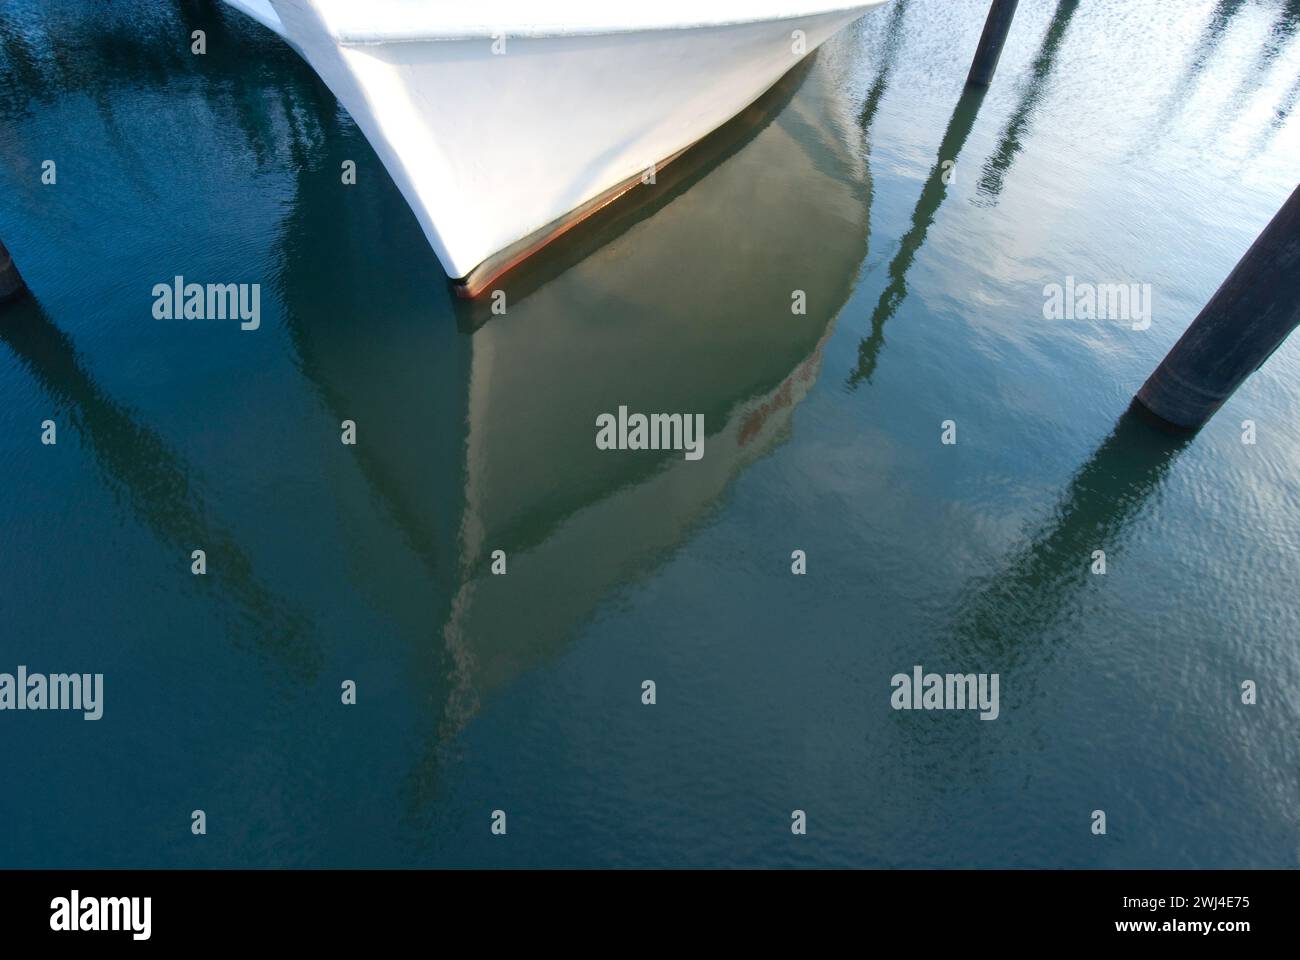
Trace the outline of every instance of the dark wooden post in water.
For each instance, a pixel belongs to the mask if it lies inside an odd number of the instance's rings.
[[[1190,432],[1199,429],[1251,373],[1255,372],[1300,322],[1300,187],[1296,189],[1137,394],[1136,401],[1166,423]]]
[[[15,296],[24,289],[25,285],[5,246],[0,241],[0,304]]]
[[[1017,7],[1018,0],[993,0],[967,80],[968,86],[987,87],[991,81],[997,65]]]

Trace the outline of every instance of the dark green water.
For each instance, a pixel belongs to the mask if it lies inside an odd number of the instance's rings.
[[[357,129],[301,60],[265,30],[214,3],[59,3],[0,1],[0,231],[34,294],[0,314],[0,668],[104,673],[104,715],[0,712],[0,866],[751,865],[1197,867],[1296,866],[1300,859],[1300,417],[1300,342],[1287,342],[1193,442],[1175,443],[1122,415],[1130,397],[1295,185],[1300,154],[1300,9],[1293,1],[1024,2],[989,94],[961,94],[986,2],[914,0],[873,12],[629,204],[621,204],[506,281],[507,315],[456,302],[414,219]],[[705,414],[705,456],[596,450],[594,416],[619,407]],[[1000,673],[1000,716],[890,710],[891,675],[925,669]],[[180,274],[193,281],[261,283],[261,324],[153,319],[151,288]],[[1152,325],[1043,318],[1044,286],[1067,278],[1152,284]],[[208,54],[189,54],[191,30],[207,30]],[[508,812],[508,836],[489,833],[492,810]],[[190,574],[192,549],[207,550],[208,575]],[[807,811],[808,836],[791,835],[791,810]],[[792,550],[807,551],[807,575],[790,574]],[[496,549],[508,554],[507,577],[488,573]],[[40,444],[43,420],[58,423],[58,445]],[[340,444],[342,420],[357,422],[358,444]],[[343,160],[357,161],[357,185],[339,183]],[[340,704],[342,681],[358,683],[357,705]],[[1108,834],[1091,834],[1092,810],[1106,810]],[[190,833],[193,809],[207,812],[207,835]],[[1241,704],[1241,681],[1258,684],[1258,704]],[[957,445],[940,443],[942,421],[957,422]],[[1089,572],[1095,549],[1107,551],[1107,575]],[[793,289],[806,291],[807,314],[791,315]],[[44,159],[57,161],[57,184],[40,182]],[[640,703],[644,679],[657,682],[657,704]]]

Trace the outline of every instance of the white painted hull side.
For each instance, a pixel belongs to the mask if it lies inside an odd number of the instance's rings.
[[[372,0],[343,7],[331,0],[226,0],[281,34],[314,68],[357,122],[411,207],[447,274],[454,279],[475,276],[478,287],[619,191],[648,179],[645,174],[738,114],[808,53],[880,0],[827,10],[827,0],[703,0],[696,4],[712,22],[654,24],[639,4],[599,15],[590,3],[538,5],[556,21],[488,24],[491,4],[440,4],[416,0]],[[672,1],[660,16],[682,19],[687,7]],[[587,19],[556,19],[566,6],[581,8]],[[741,16],[767,10],[779,18],[758,21]],[[466,19],[471,7],[485,23]]]

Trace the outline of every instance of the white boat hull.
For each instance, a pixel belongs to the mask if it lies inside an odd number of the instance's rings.
[[[226,0],[278,32],[304,56],[352,115],[408,202],[445,270],[471,296],[487,288],[500,274],[624,190],[653,181],[656,171],[667,161],[743,110],[801,59],[879,0],[826,10],[827,1],[706,0],[694,5],[731,22],[678,24],[666,19],[660,4],[661,26],[636,18],[645,12],[606,11],[600,20],[589,3],[554,3],[549,9],[576,8],[588,17],[555,23],[480,24],[443,8],[475,5],[382,0],[343,6],[331,0]],[[681,16],[682,4],[669,2],[666,17]],[[774,19],[748,18],[769,9]]]

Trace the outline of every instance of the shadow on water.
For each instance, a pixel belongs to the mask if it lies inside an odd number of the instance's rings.
[[[948,192],[950,166],[955,164],[972,129],[987,89],[967,87],[960,97],[941,142],[936,160],[928,176],[910,221],[910,227],[888,268],[889,283],[881,295],[871,319],[871,332],[859,343],[857,363],[847,379],[848,386],[855,388],[864,382],[870,383],[884,342],[884,329],[907,295],[906,277]]]
[[[1174,460],[1189,442],[1187,438],[1172,436],[1151,423],[1138,408],[1130,406],[1094,454],[1073,477],[1051,517],[1020,550],[998,566],[996,572],[973,583],[960,606],[953,632],[958,643],[971,653],[986,656],[1005,667],[1011,667],[1064,616],[1072,599],[1098,580],[1091,570],[1094,550],[1105,551],[1108,561],[1124,544],[1125,534],[1158,491]]]
[[[1010,116],[999,138],[997,151],[986,161],[981,178],[977,186],[978,202],[991,206],[996,204],[1005,184],[1005,178],[1021,149],[1031,120],[1047,89],[1047,83],[1053,71],[1056,56],[1069,24],[1078,7],[1078,0],[1060,0],[1039,50],[1033,60],[1022,98]]]
[[[70,339],[51,322],[34,297],[26,295],[0,315],[0,338],[56,405],[61,428],[71,426],[95,461],[111,489],[124,493],[128,504],[144,526],[176,553],[176,576],[186,584],[227,602],[233,600],[240,619],[230,633],[236,638],[253,637],[256,650],[276,660],[299,679],[311,680],[319,667],[319,653],[311,643],[304,618],[288,608],[257,580],[251,562],[232,534],[208,520],[209,511],[187,465],[156,432],[136,421],[130,411],[105,394],[85,369]],[[191,577],[188,568],[192,549],[204,548],[210,565],[206,577]]]

